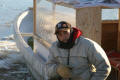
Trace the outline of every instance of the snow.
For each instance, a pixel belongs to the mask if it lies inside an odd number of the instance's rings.
[[[24,60],[20,58],[22,58],[22,54],[21,56],[19,49],[16,47],[16,43],[12,40],[1,40],[0,43],[0,68],[10,69],[10,65],[11,66],[14,64],[12,63],[20,62],[24,62]]]

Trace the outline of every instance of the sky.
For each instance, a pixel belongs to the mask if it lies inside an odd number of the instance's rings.
[[[11,23],[16,17],[18,15],[23,11],[27,9],[28,7],[32,7],[33,5],[33,0],[0,0],[0,25],[7,24]]]

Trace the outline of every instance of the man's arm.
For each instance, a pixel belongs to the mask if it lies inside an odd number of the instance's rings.
[[[56,70],[58,63],[56,59],[53,54],[52,50],[50,49],[49,48],[49,53],[48,60],[46,66],[47,64],[47,71],[48,69],[47,73],[48,77],[52,78],[53,77],[57,76],[58,75],[56,71]]]
[[[104,51],[97,43],[92,44],[89,48],[88,53],[88,59],[91,65],[92,63],[95,67],[96,69],[96,73],[95,71],[91,78],[91,80],[105,80],[108,76],[110,74],[111,68],[110,64],[105,52]]]

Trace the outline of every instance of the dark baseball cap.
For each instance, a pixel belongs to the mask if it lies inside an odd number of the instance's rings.
[[[62,21],[58,23],[55,28],[55,34],[57,34],[60,30],[67,31],[69,29],[71,29],[71,24],[65,21]]]

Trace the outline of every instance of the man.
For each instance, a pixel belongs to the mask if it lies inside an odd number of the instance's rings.
[[[86,80],[105,80],[108,76],[111,70],[111,67],[108,59],[105,52],[104,51],[97,43],[89,39],[85,38],[82,35],[81,37],[82,33],[79,29],[71,27],[72,26],[68,23],[64,21],[61,21],[56,25],[55,34],[58,40],[59,41],[54,42],[50,48],[49,51],[50,52],[49,55],[47,64],[48,70],[48,76],[50,79],[51,80]]]

